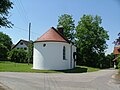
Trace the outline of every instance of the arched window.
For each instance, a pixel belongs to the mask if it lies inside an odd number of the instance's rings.
[[[73,58],[76,62],[77,54],[76,52],[73,52]]]
[[[66,58],[66,48],[67,47],[63,46],[63,60],[67,59]]]

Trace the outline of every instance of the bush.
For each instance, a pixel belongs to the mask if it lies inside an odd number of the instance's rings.
[[[7,54],[8,50],[7,47],[2,44],[0,44],[0,61],[8,60],[7,59]]]
[[[114,66],[113,61],[112,61],[114,58],[114,54],[112,53],[110,54],[106,55],[108,56],[103,56],[102,61],[101,60],[102,67],[99,68],[110,68]]]
[[[120,68],[120,61],[117,66],[118,68],[119,70]]]
[[[118,61],[117,68],[120,69],[120,54],[118,57]]]
[[[9,57],[12,62],[22,63],[26,63],[28,58],[27,57],[27,52],[24,51],[26,50],[20,49],[14,49],[12,50],[8,53],[8,55]]]

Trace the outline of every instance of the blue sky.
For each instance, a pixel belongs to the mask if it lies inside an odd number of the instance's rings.
[[[18,42],[21,38],[22,39],[28,40],[28,23],[31,22],[32,24],[31,31],[31,40],[35,40],[48,30],[49,28],[53,26],[56,27],[57,25],[58,20],[58,16],[62,15],[63,14],[68,14],[73,15],[75,22],[76,26],[78,22],[83,15],[84,14],[93,15],[93,16],[97,15],[101,16],[102,20],[102,22],[101,26],[103,26],[105,30],[107,30],[110,37],[110,40],[107,41],[108,47],[108,49],[106,53],[111,53],[113,50],[114,46],[112,43],[117,37],[118,32],[120,32],[120,0],[10,0],[13,1],[14,5],[12,10],[10,10],[9,19],[14,25],[15,26],[11,29],[4,28],[0,28],[0,31],[7,34],[11,37],[14,44]]]

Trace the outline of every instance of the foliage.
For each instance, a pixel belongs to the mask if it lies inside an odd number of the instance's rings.
[[[76,27],[76,44],[78,48],[78,52],[80,57],[81,57],[80,59],[82,64],[89,66],[93,66],[96,67],[100,66],[98,64],[98,59],[99,61],[104,54],[104,51],[107,47],[106,40],[110,39],[109,38],[109,37],[106,30],[104,30],[104,28],[99,25],[103,22],[102,21],[101,17],[97,16],[97,15],[94,17],[90,15],[83,15],[83,16],[78,23],[78,25]]]
[[[69,73],[67,72],[76,73],[89,72],[98,71],[99,69],[98,68],[94,68],[83,66],[78,66],[74,69],[70,70],[35,70],[30,68],[32,68],[32,64],[29,65],[24,63],[20,63],[8,62],[0,62],[0,72],[37,72],[42,73],[40,72],[45,73],[56,73],[54,72],[59,73]]]
[[[0,61],[2,61],[7,60],[7,54],[8,50],[7,47],[0,43]]]
[[[64,29],[64,36],[68,38],[69,40],[73,41],[74,37],[74,30],[75,26],[74,22],[75,22],[72,17],[72,15],[64,14],[60,16],[59,16],[57,28],[58,27],[62,25]]]
[[[120,63],[119,61],[117,68],[118,67],[119,70],[120,68]]]
[[[110,62],[108,63],[105,64],[109,64],[110,63],[110,67],[113,67],[114,65],[113,58],[114,60],[115,56],[112,52],[110,55],[109,53],[106,57],[106,59]]]
[[[25,50],[21,49],[14,49],[12,50],[8,53],[8,55],[9,57],[12,62],[22,63],[26,63],[27,61],[27,52]]]
[[[5,45],[7,49],[10,50],[11,50],[12,42],[11,38],[7,35],[1,32],[0,33],[0,43],[4,45],[4,47]]]
[[[10,9],[14,8],[12,7],[13,3],[9,0],[0,0],[0,27],[3,27],[1,26],[10,28],[12,24],[11,22],[6,19],[8,19],[9,9]]]
[[[117,68],[120,69],[120,55],[118,55],[117,60]]]
[[[113,60],[115,56],[114,55],[113,53],[109,54],[107,56],[105,55],[102,56],[100,60],[98,60],[99,67],[102,68],[109,68],[114,66],[114,64],[112,60]]]
[[[8,35],[4,34],[1,32],[0,33],[0,61],[3,60],[1,61],[6,60],[7,60],[7,55],[8,51],[12,50],[11,49],[12,43],[11,39]]]

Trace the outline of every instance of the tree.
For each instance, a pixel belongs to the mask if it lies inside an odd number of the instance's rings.
[[[106,57],[107,60],[108,58],[110,65],[110,67],[113,67],[114,65],[113,60],[115,57],[115,56],[112,52],[110,55],[109,53]],[[107,64],[107,63],[106,62],[106,64]]]
[[[7,35],[1,32],[0,33],[0,43],[4,45],[4,47],[5,45],[7,49],[10,50],[11,50],[12,42],[11,38]]]
[[[76,44],[79,49],[77,50],[80,52],[78,52],[81,58],[81,63],[85,63],[83,64],[90,66],[95,66],[93,67],[100,66],[96,64],[98,64],[98,60],[102,59],[101,58],[104,54],[104,50],[107,49],[106,39],[107,41],[109,38],[109,37],[106,30],[104,30],[104,28],[99,25],[103,22],[102,21],[101,17],[96,15],[95,17],[90,15],[83,15],[83,16],[78,23],[78,25],[76,27]]]
[[[114,66],[114,64],[112,60],[113,60],[115,56],[114,55],[112,52],[111,54],[105,55],[105,54],[100,58],[102,59],[98,60],[99,67],[102,68],[109,68]]]
[[[6,60],[7,59],[7,55],[8,51],[12,50],[11,49],[12,43],[11,39],[8,35],[4,34],[1,32],[0,33],[0,60]]]
[[[9,9],[14,8],[12,7],[13,3],[9,0],[0,0],[0,27],[3,27],[1,26],[10,28],[12,24],[10,21],[8,21],[7,17],[8,19]]]
[[[72,17],[72,15],[64,14],[60,16],[59,15],[58,23],[57,27],[62,26],[63,26],[64,30],[64,36],[68,38],[69,40],[73,41],[74,37],[74,30],[75,26],[74,22],[75,22]]]
[[[120,45],[120,33],[118,33],[118,37],[113,43],[113,44],[118,45]]]

